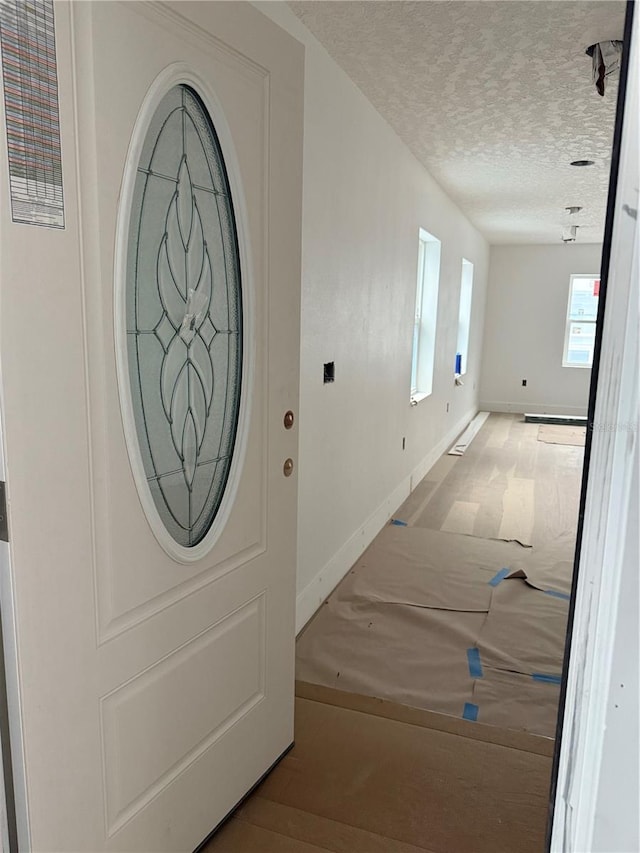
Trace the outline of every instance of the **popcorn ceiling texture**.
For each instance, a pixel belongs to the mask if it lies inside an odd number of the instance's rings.
[[[584,48],[597,41],[623,38],[624,2],[567,0],[531,2],[465,2],[350,2],[313,0],[288,3],[294,12],[314,34],[437,181],[492,243],[560,243],[563,226],[569,222],[564,206],[579,205],[585,209],[570,221],[579,224],[578,243],[597,243],[602,241],[618,83],[608,79],[604,98],[597,94],[591,78],[591,61]],[[596,165],[581,169],[568,165],[574,159],[593,159]]]

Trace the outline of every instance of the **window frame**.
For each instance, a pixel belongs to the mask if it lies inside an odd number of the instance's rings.
[[[597,318],[597,309],[595,318],[579,321],[571,317],[571,309],[574,292],[574,281],[581,280],[600,281],[600,273],[593,274],[571,274],[570,276],[565,323],[562,363],[562,368],[591,369],[593,364],[593,349],[591,353],[591,359],[589,363],[576,363],[568,361],[569,346],[571,335],[571,329],[573,324],[589,325],[593,327],[595,339],[595,333]],[[599,300],[599,293],[597,297]]]
[[[249,238],[249,218],[238,157],[224,111],[214,91],[206,80],[186,63],[176,62],[161,72],[152,83],[140,107],[129,146],[129,155],[123,178],[116,227],[114,285],[114,316],[115,350],[118,391],[126,445],[130,463],[139,498],[152,532],[161,547],[176,562],[189,565],[202,559],[211,551],[225,528],[235,502],[247,456],[250,428],[249,414],[250,400],[246,389],[254,387],[255,365],[255,312],[256,298]],[[126,325],[126,263],[131,209],[139,156],[150,123],[158,105],[168,90],[176,84],[184,84],[194,89],[204,104],[220,141],[234,204],[233,211],[235,219],[240,257],[240,268],[243,285],[242,320],[243,326],[241,396],[236,441],[226,488],[217,514],[206,535],[198,544],[188,547],[181,546],[167,531],[148,489],[137,436],[130,389]]]
[[[472,312],[474,267],[472,262],[463,257],[461,267],[460,289],[458,319],[458,329],[456,349],[456,354],[461,354],[461,368],[459,376],[463,376],[467,373]]]
[[[430,396],[433,392],[433,382],[435,367],[437,320],[440,280],[441,252],[442,245],[440,239],[420,227],[419,234],[416,291],[413,326],[410,391],[410,401],[413,405]]]

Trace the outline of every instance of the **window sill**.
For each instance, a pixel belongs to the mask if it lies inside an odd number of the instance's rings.
[[[426,393],[421,392],[417,392],[416,394],[411,395],[410,400],[410,406],[416,406],[425,399],[426,399],[431,395]]]
[[[562,367],[565,368],[590,369],[588,370],[592,369],[592,365],[588,364],[572,364],[564,363],[563,361]]]

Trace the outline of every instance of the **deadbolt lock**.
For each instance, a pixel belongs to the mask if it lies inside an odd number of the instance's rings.
[[[283,420],[285,429],[289,430],[293,427],[295,419],[293,412],[290,410],[285,413]]]
[[[294,467],[293,459],[289,458],[284,462],[283,469],[284,476],[288,477],[292,474]]]

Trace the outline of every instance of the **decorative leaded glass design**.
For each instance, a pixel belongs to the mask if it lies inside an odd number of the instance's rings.
[[[126,315],[128,368],[137,437],[147,482],[158,513],[172,538],[182,546],[193,547],[205,537],[219,508],[229,474],[238,421],[241,386],[242,338],[242,308],[239,251],[230,187],[217,135],[202,101],[189,86],[176,85],[164,96],[151,120],[142,147],[136,175],[128,237],[126,279]]]

